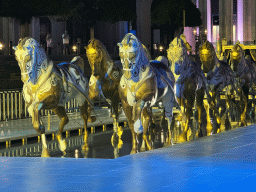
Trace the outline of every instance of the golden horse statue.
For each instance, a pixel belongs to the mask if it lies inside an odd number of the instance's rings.
[[[197,121],[198,125],[196,136],[200,133],[201,129],[203,103],[206,110],[207,116],[207,125],[206,127],[207,131],[207,135],[211,135],[213,127],[211,121],[211,119],[208,105],[208,101],[203,100],[206,93],[209,99],[210,97],[209,93],[207,89],[206,79],[204,74],[199,64],[189,59],[187,52],[186,46],[181,38],[176,37],[170,44],[167,52],[167,56],[169,61],[171,70],[175,73],[175,94],[181,108],[181,112],[179,116],[178,120],[181,121],[184,128],[183,132],[179,136],[179,142],[183,142],[189,140],[189,133],[191,133],[191,129],[189,126],[191,118],[193,114],[193,108],[196,99],[196,108],[198,112],[198,117]],[[185,116],[182,115],[185,114]]]
[[[89,45],[85,47],[87,56],[91,69],[91,76],[89,82],[89,97],[94,103],[96,99],[105,98],[110,105],[112,117],[113,117],[113,128],[112,145],[114,146],[113,141],[117,140],[120,148],[122,141],[120,140],[123,132],[122,127],[118,126],[119,110],[119,104],[121,101],[119,95],[118,88],[122,74],[121,70],[118,66],[111,58],[102,42],[96,39],[89,40]],[[89,122],[94,122],[97,117],[89,115],[89,117]],[[90,114],[92,108],[88,107],[89,114]]]
[[[40,119],[40,109],[51,109],[61,120],[56,137],[58,141],[60,149],[65,156],[65,151],[67,146],[66,141],[62,138],[62,134],[64,127],[69,121],[69,120],[65,111],[64,104],[71,99],[75,98],[81,110],[81,116],[84,122],[84,144],[82,147],[83,150],[88,150],[87,137],[88,139],[87,122],[88,115],[87,111],[88,105],[88,101],[92,107],[93,104],[88,97],[88,92],[89,88],[87,79],[83,72],[83,59],[79,57],[75,57],[70,63],[62,63],[58,65],[54,65],[52,61],[48,59],[43,48],[35,39],[26,37],[20,40],[17,46],[13,47],[17,61],[21,71],[21,78],[24,84],[23,87],[23,95],[25,102],[28,107],[28,111],[32,118],[32,123],[34,128],[38,134],[41,134],[43,147],[42,154],[43,157],[49,156],[49,152],[47,148],[45,133],[45,128],[42,121]]]
[[[217,126],[214,132],[216,133],[225,131],[227,128],[225,124],[228,117],[231,124],[231,117],[230,113],[231,107],[232,97],[237,89],[235,85],[236,81],[234,73],[228,63],[224,61],[219,60],[213,46],[209,41],[205,41],[199,48],[199,53],[200,59],[202,64],[201,67],[203,71],[206,75],[207,81],[207,85],[210,93],[212,97],[212,104],[211,109],[213,110],[215,119]]]
[[[234,45],[230,52],[230,65],[235,74],[236,79],[237,77],[238,90],[242,96],[241,100],[243,101],[244,109],[241,115],[241,125],[239,126],[245,126],[247,125],[246,120],[247,107],[249,91],[251,90],[253,94],[253,98],[255,95],[253,88],[256,84],[256,67],[251,61],[246,59],[242,47],[237,43],[238,44]]]
[[[140,150],[139,147],[138,138],[143,132],[143,140],[145,144],[146,150],[151,150],[153,146],[151,144],[148,138],[147,132],[151,121],[152,123],[152,111],[151,107],[158,101],[162,99],[165,109],[165,115],[168,121],[169,139],[169,144],[171,144],[171,134],[172,110],[177,104],[172,86],[175,83],[171,81],[169,68],[164,64],[158,61],[150,61],[147,52],[135,35],[128,33],[118,45],[119,47],[119,53],[124,72],[119,85],[119,92],[123,109],[127,118],[129,127],[132,133],[132,149],[131,154],[135,153]]]

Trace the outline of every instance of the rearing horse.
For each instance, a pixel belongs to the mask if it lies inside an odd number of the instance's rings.
[[[118,43],[119,49],[119,53],[123,67],[124,73],[120,81],[119,92],[122,103],[122,106],[127,118],[129,127],[131,130],[133,139],[132,142],[132,149],[131,154],[139,150],[136,139],[139,134],[143,132],[143,139],[148,150],[152,149],[147,138],[147,133],[150,121],[152,120],[152,113],[151,108],[158,100],[162,99],[165,109],[165,115],[168,121],[169,139],[169,143],[171,143],[171,133],[172,109],[177,104],[172,86],[175,83],[171,81],[170,72],[167,66],[158,61],[150,61],[145,50],[137,37],[130,33],[126,34],[121,43]]]
[[[241,125],[239,126],[243,126],[247,125],[246,123],[246,119],[247,107],[249,90],[253,88],[253,85],[256,85],[256,66],[252,64],[250,60],[245,59],[243,50],[239,44],[235,44],[230,53],[230,63],[231,67],[234,72],[237,79],[239,92],[242,94],[243,92],[244,109],[243,113],[241,115]]]
[[[87,56],[91,69],[91,75],[89,83],[89,97],[93,102],[100,97],[105,98],[110,105],[111,109],[111,113],[114,121],[113,126],[114,135],[121,137],[123,131],[121,126],[118,126],[119,108],[120,99],[118,89],[119,84],[122,73],[121,69],[117,65],[111,58],[102,42],[96,39],[89,40],[89,46],[85,47]],[[94,121],[96,120],[89,117],[90,121]],[[90,114],[91,109],[89,106],[88,110]]]
[[[201,118],[203,103],[205,104],[207,115],[207,135],[210,135],[212,132],[212,125],[210,121],[210,116],[209,111],[208,102],[204,100],[205,91],[210,98],[206,85],[206,79],[202,70],[201,69],[199,64],[189,59],[187,52],[186,46],[181,38],[176,37],[170,44],[168,49],[167,54],[170,65],[171,64],[170,68],[175,71],[175,77],[176,81],[175,86],[175,93],[182,111],[185,115],[185,126],[183,132],[179,136],[179,142],[187,141],[187,133],[189,129],[189,121],[193,114],[193,110],[195,99],[196,101],[196,107],[198,111],[198,127],[197,136],[201,129],[201,122],[202,122]]]
[[[228,64],[224,61],[220,61],[217,57],[215,50],[213,46],[209,41],[205,41],[199,48],[199,53],[200,59],[202,64],[201,67],[204,73],[206,73],[207,83],[208,88],[210,93],[212,97],[212,104],[211,109],[213,109],[214,115],[218,124],[221,126],[216,129],[218,130],[214,130],[215,133],[222,132],[226,130],[225,121],[229,114],[231,98],[235,90],[237,90],[235,86],[236,82],[234,73]],[[226,108],[226,110],[221,110],[224,112],[219,113],[219,108]],[[222,100],[221,95],[225,94],[225,100]]]
[[[87,124],[88,113],[87,115],[88,101],[92,106],[93,104],[88,97],[88,92],[89,88],[87,79],[83,72],[83,61],[81,57],[76,57],[72,60],[71,64],[67,63],[62,63],[58,65],[54,65],[52,61],[49,61],[42,46],[34,39],[26,37],[28,38],[21,39],[17,46],[12,48],[15,50],[16,61],[17,59],[21,72],[21,78],[24,84],[23,87],[23,96],[28,107],[28,111],[32,118],[33,127],[42,137],[42,141],[43,147],[42,156],[49,156],[49,153],[47,149],[45,134],[45,128],[39,117],[41,109],[51,109],[61,120],[56,138],[57,138],[61,151],[65,154],[65,150],[67,145],[65,140],[62,139],[62,134],[64,126],[69,122],[69,120],[65,111],[64,104],[71,99],[75,98],[80,108],[82,118],[84,122],[84,144],[82,147],[83,150],[88,150],[87,137],[88,139]]]

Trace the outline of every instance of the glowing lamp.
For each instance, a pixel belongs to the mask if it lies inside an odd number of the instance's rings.
[[[75,44],[72,48],[72,49],[75,53],[77,49],[77,46]]]
[[[205,32],[206,35],[207,33],[207,29],[206,28],[204,32]]]
[[[0,50],[3,50],[3,45],[0,41]]]
[[[195,36],[197,32],[194,28],[193,33]]]
[[[160,46],[159,49],[162,53],[163,50],[163,46]]]

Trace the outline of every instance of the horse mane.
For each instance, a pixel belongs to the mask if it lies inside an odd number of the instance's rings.
[[[213,43],[211,43],[207,40],[202,44],[200,45],[199,50],[200,51],[204,49],[206,49],[210,51],[211,53],[215,54],[215,50],[212,44]]]
[[[26,41],[32,37],[27,37],[19,39],[19,41],[17,47],[20,49],[22,49]]]
[[[104,58],[113,63],[113,61],[110,56],[105,46],[100,40],[96,39],[91,39],[89,42],[89,43],[87,47],[88,48],[92,48],[98,50],[102,50],[103,57],[102,59]]]

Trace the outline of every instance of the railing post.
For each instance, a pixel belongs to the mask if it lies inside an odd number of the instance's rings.
[[[6,109],[5,105],[6,101],[5,103],[5,91],[3,94],[3,120],[6,120],[6,112],[5,107]]]
[[[11,119],[14,119],[14,108],[13,110],[14,106],[13,104],[14,102],[13,98],[14,92],[15,91],[12,91],[11,94]]]

